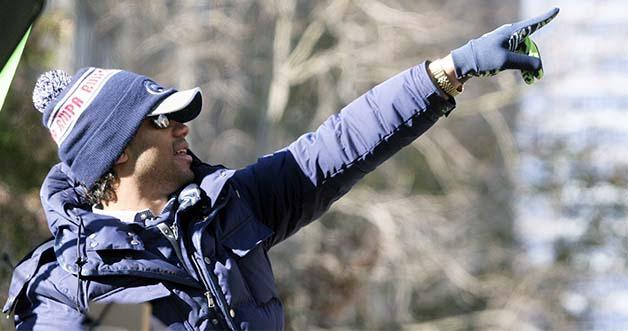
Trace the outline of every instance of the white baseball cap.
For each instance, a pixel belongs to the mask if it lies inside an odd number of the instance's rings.
[[[162,115],[167,115],[167,117],[182,123],[187,122],[197,117],[201,110],[202,106],[202,95],[200,87],[197,87],[187,90],[175,92],[166,98],[152,111],[147,116],[149,117]]]

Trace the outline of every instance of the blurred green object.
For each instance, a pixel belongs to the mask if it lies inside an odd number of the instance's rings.
[[[20,59],[30,32],[30,27],[24,36],[13,53],[5,64],[0,72],[0,110],[1,110],[11,83],[17,68]]]
[[[11,0],[0,0],[0,21],[4,27],[0,31],[0,110],[1,110],[12,80],[15,73],[33,23],[42,11],[44,7],[44,0],[23,0],[19,1]]]
[[[540,53],[536,44],[528,37],[526,37],[520,47],[517,51],[518,51],[527,55],[535,57],[540,58]],[[543,76],[543,70],[542,68],[535,72],[529,71],[522,71],[521,73],[525,83],[531,85],[534,83],[535,79],[540,80]]]

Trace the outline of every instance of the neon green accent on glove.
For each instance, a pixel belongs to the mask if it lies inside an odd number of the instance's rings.
[[[520,45],[517,51],[526,55],[535,57],[540,59],[541,58],[539,50],[536,44],[527,36]],[[539,70],[535,71],[521,71],[522,78],[526,84],[531,85],[535,82],[535,79],[540,80],[543,76],[543,71],[542,66]]]

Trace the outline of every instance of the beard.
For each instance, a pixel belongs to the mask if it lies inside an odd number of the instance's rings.
[[[161,192],[166,194],[170,194],[176,191],[181,187],[188,184],[194,180],[194,174],[189,166],[186,168],[179,164],[173,159],[166,160],[169,162],[165,162],[155,159],[150,162],[141,162],[141,164],[137,164],[136,172],[142,186],[154,192]]]

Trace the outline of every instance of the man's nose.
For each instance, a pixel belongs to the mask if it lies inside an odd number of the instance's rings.
[[[184,137],[188,135],[189,131],[189,129],[187,125],[183,123],[175,121],[173,121],[173,136],[178,137]]]

